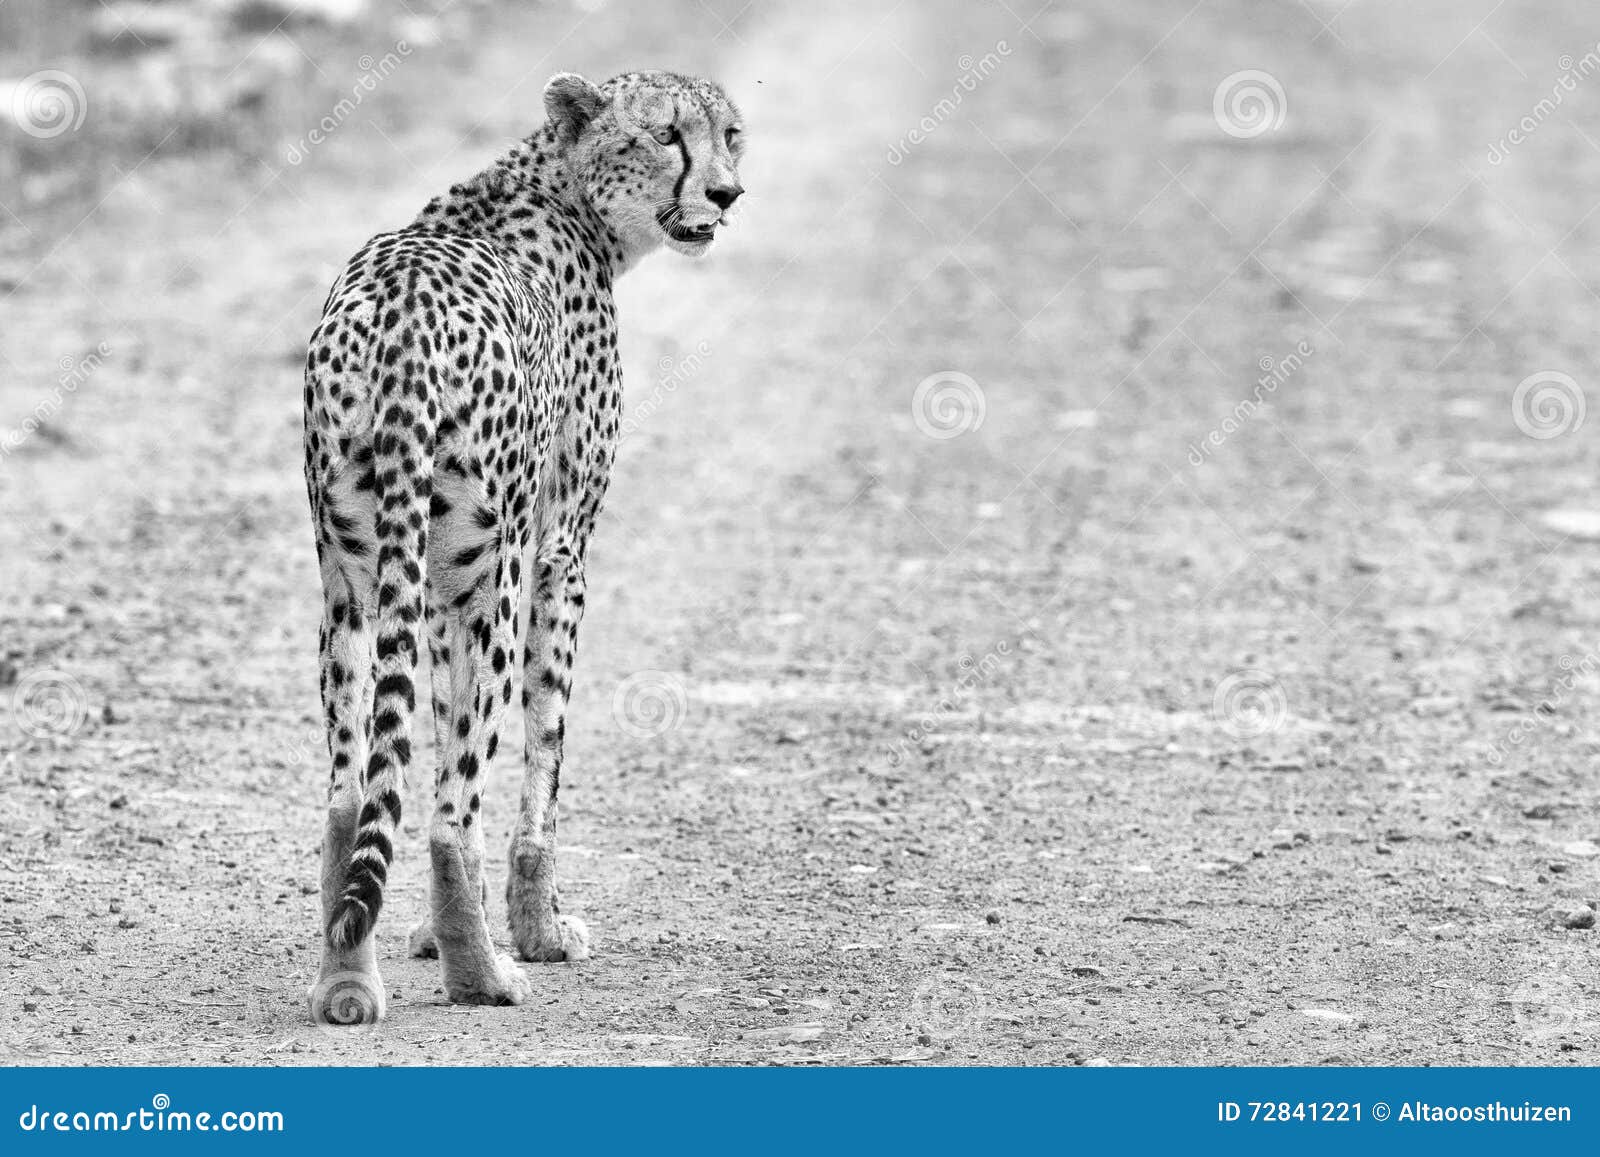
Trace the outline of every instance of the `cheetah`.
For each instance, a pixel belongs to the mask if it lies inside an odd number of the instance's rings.
[[[532,991],[527,974],[493,943],[487,921],[481,804],[502,718],[512,699],[519,619],[522,624],[521,699],[527,740],[519,812],[509,850],[507,893],[511,939],[524,962],[576,961],[591,951],[587,926],[560,909],[555,881],[557,800],[577,632],[584,611],[586,550],[608,483],[619,435],[622,400],[612,281],[658,246],[702,256],[741,195],[742,116],[719,84],[673,72],[626,73],[599,85],[572,73],[556,75],[543,91],[546,123],[482,172],[428,203],[411,225],[370,239],[335,280],[309,344],[304,387],[305,471],[324,598],[319,650],[320,686],[331,764],[321,870],[322,958],[310,1013],[319,1024],[374,1023],[386,1013],[373,938],[401,814],[401,791],[409,765],[419,651],[426,631],[437,760],[428,842],[431,865],[430,916],[410,935],[413,954],[439,957],[450,1002],[515,1006]]]

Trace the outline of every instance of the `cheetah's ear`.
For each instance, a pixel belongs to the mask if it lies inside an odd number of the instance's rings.
[[[547,116],[555,127],[558,140],[565,146],[575,142],[589,123],[604,107],[605,99],[599,88],[584,77],[573,73],[561,73],[554,76],[545,87],[543,97]]]

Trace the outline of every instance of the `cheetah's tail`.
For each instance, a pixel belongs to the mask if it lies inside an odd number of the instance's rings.
[[[393,839],[401,818],[401,788],[411,757],[411,734],[415,703],[414,688],[423,611],[423,564],[431,482],[431,448],[416,443],[414,427],[401,433],[384,430],[377,436],[375,458],[378,510],[377,616],[371,751],[362,790],[363,798],[343,890],[330,915],[326,936],[335,948],[350,949],[363,942],[371,932],[382,906],[384,886],[393,857]]]

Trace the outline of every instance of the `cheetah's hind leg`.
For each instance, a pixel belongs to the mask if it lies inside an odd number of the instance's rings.
[[[437,590],[429,590],[428,620],[430,680],[436,758],[441,761],[447,746],[451,715],[450,636],[451,611],[446,601],[439,599]],[[430,914],[415,924],[408,934],[408,951],[413,958],[438,959],[439,949]],[[484,904],[488,904],[486,882],[484,888]]]
[[[359,769],[366,764],[370,718],[373,633],[370,624],[343,575],[336,570],[324,570],[324,613],[320,636],[320,682],[332,769],[322,854],[321,885],[323,952],[317,980],[308,993],[311,1020],[318,1025],[372,1024],[383,1018],[387,1003],[371,936],[350,948],[333,944],[327,934],[335,906],[345,889],[361,804]]]
[[[410,931],[408,938],[408,950],[412,957],[424,959],[437,959],[439,955],[438,941],[433,930],[433,922],[431,916],[418,922]],[[482,902],[486,910],[487,902],[487,882],[485,878],[482,889]]]

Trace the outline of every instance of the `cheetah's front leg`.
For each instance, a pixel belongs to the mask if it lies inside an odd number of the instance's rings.
[[[585,960],[590,952],[590,933],[581,919],[560,912],[555,880],[557,803],[563,752],[565,721],[578,628],[583,612],[585,580],[582,560],[564,551],[551,560],[541,560],[530,603],[524,655],[523,693],[526,739],[526,762],[519,817],[510,846],[507,894],[511,932],[522,958],[536,963]]]

